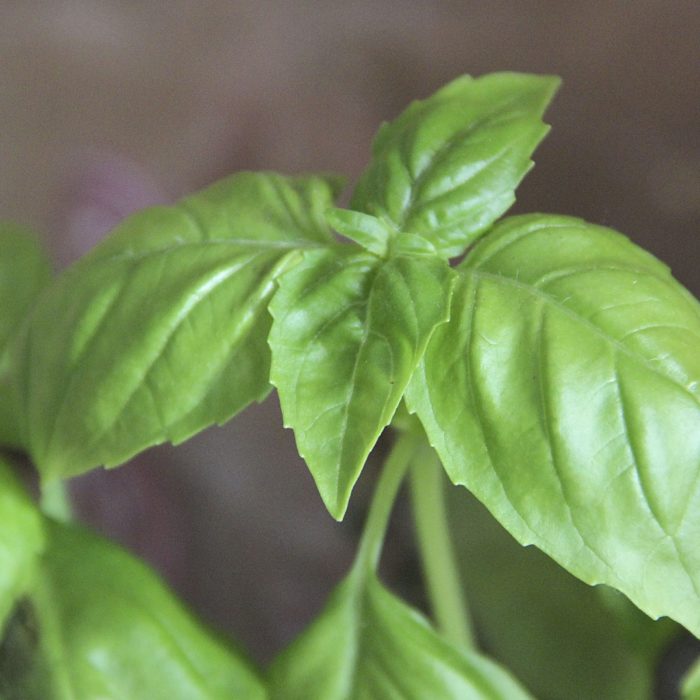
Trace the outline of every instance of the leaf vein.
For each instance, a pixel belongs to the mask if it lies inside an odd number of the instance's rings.
[[[551,465],[570,521],[585,548],[612,574],[614,570],[595,548],[588,541],[577,521],[574,510],[571,505],[566,482],[559,467],[559,461],[553,432],[551,424],[551,407],[548,395],[546,368],[546,307],[542,301],[539,305],[539,322],[536,335],[537,339],[537,385],[546,444],[549,452]]]
[[[473,329],[478,305],[478,284],[471,283],[472,290],[469,310],[468,335],[465,350],[467,357],[465,364],[466,379],[465,383],[468,389],[476,423],[481,431],[484,448],[492,468],[496,476],[503,495],[530,533],[534,537],[534,533],[527,520],[514,501],[505,485],[506,481],[500,469],[500,462],[494,458],[493,447],[491,443],[491,438],[488,433],[485,417],[478,394],[477,386],[473,379],[473,365],[475,358],[473,341],[474,335]]]
[[[89,443],[86,449],[91,449],[109,431],[115,426],[139,389],[147,379],[169,343],[171,339],[192,311],[206,299],[219,287],[230,279],[237,271],[250,262],[250,258],[237,264],[221,271],[212,278],[208,278],[204,284],[205,292],[196,298],[191,304],[187,305],[185,310],[180,311],[174,322],[162,339],[158,350],[151,358],[141,372],[138,380],[133,385],[114,413],[111,420],[100,429]],[[197,295],[190,295],[191,299]]]
[[[629,359],[642,365],[649,371],[659,377],[674,384],[678,388],[692,398],[695,403],[700,405],[700,398],[695,395],[684,385],[680,383],[667,374],[661,371],[646,358],[636,354],[608,334],[601,328],[587,318],[574,311],[553,296],[539,289],[500,274],[485,272],[478,270],[471,270],[471,274],[479,278],[490,279],[497,283],[515,287],[543,300],[548,304],[574,320],[602,339],[615,350]]]

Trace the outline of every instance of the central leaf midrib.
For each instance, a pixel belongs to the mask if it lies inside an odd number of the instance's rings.
[[[179,328],[184,320],[214,291],[222,284],[227,283],[237,271],[242,268],[243,262],[228,270],[228,274],[213,287],[209,289],[205,295],[199,298],[186,314],[178,319],[173,327],[169,329],[161,349],[151,360],[143,373],[141,382],[135,385],[114,415],[110,424],[102,429],[90,442],[86,449],[90,450],[101,440],[104,434],[114,426],[133,397],[145,380],[160,357],[164,348]],[[59,406],[56,411],[52,429],[46,442],[45,453],[51,453],[51,448],[56,438],[59,420],[65,409],[67,399],[70,395],[70,387],[74,382],[77,374],[75,365],[71,370],[71,378]],[[121,287],[116,299],[120,297],[124,289],[128,286],[128,282]],[[270,273],[269,269],[264,277],[268,277]],[[129,274],[133,274],[134,270],[129,270]]]
[[[341,472],[346,461],[347,441],[347,431],[349,420],[350,407],[352,403],[356,387],[356,379],[362,353],[367,343],[370,334],[371,308],[372,293],[379,270],[376,266],[370,273],[371,277],[366,300],[366,311],[362,335],[359,342],[359,347],[355,357],[349,382],[350,386],[347,399],[344,405],[341,417],[340,436],[341,444],[335,482],[335,506],[339,505],[341,482]]]
[[[346,700],[352,700],[356,697],[356,693],[360,676],[359,672],[363,659],[362,659],[366,637],[369,631],[369,625],[364,622],[368,611],[368,602],[367,598],[369,594],[368,588],[370,583],[367,577],[373,575],[368,573],[361,575],[358,573],[359,580],[355,583],[356,588],[352,593],[352,598],[351,605],[354,611],[355,625],[354,623],[353,635],[355,643],[355,652],[352,659],[352,665],[351,682]]]
[[[426,165],[420,171],[411,177],[411,186],[408,199],[402,212],[398,224],[399,229],[403,229],[413,216],[417,195],[435,169],[452,149],[456,142],[460,142],[466,139],[479,128],[492,122],[498,123],[498,117],[505,121],[517,121],[518,117],[517,111],[513,114],[505,110],[522,99],[522,95],[518,94],[516,96],[508,98],[476,119],[468,125],[451,136],[434,152],[432,157]],[[404,166],[407,172],[411,172],[404,160]]]
[[[338,245],[331,241],[327,243],[312,241],[305,239],[283,240],[238,239],[216,238],[210,238],[205,240],[193,241],[182,241],[174,244],[170,244],[138,253],[128,252],[109,254],[102,256],[97,254],[100,250],[96,248],[96,254],[85,259],[87,263],[101,264],[122,261],[139,262],[148,258],[182,249],[199,247],[204,248],[218,245],[245,248],[249,250],[283,250],[329,248]]]

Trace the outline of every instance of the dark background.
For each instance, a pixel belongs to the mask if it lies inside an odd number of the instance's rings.
[[[373,133],[381,121],[395,116],[411,99],[426,96],[458,74],[513,70],[559,74],[565,82],[546,119],[554,128],[535,156],[536,166],[518,192],[517,211],[565,212],[617,228],[670,264],[676,276],[696,294],[700,293],[698,226],[700,222],[700,4],[697,0],[575,3],[550,1],[432,2],[276,2],[214,0],[3,1],[0,6],[0,214],[32,225],[44,236],[60,267],[86,249],[122,214],[143,204],[170,200],[235,170],[338,171],[355,178],[364,166]],[[300,629],[347,566],[362,513],[366,478],[361,481],[346,524],[336,525],[325,512],[272,400],[178,448],[155,449],[123,469],[77,480],[74,489],[84,516],[152,561],[206,618],[241,639],[263,661]],[[388,567],[402,568],[400,547],[386,559]]]

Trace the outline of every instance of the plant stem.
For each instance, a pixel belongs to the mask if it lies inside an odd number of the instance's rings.
[[[73,519],[73,513],[66,483],[62,480],[56,480],[42,486],[41,490],[40,501],[41,510],[47,515],[61,522],[67,522]]]
[[[383,467],[375,490],[356,559],[356,567],[364,571],[376,571],[381,553],[390,514],[399,488],[413,457],[421,442],[421,437],[409,432],[402,432],[397,438]]]
[[[410,479],[411,497],[417,538],[428,596],[436,624],[447,639],[463,647],[474,648],[475,642],[471,621],[464,596],[451,539],[446,511],[443,468],[434,451],[424,441],[412,465]]]

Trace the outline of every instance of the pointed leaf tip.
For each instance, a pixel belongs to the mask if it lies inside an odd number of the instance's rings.
[[[299,453],[303,455],[330,514],[339,521],[343,517],[354,485],[373,446],[393,416],[407,384],[435,327],[447,319],[453,274],[445,262],[435,257],[401,256],[385,260],[350,247],[346,250],[314,251],[279,279],[279,288],[269,307],[274,320],[269,338],[272,353],[271,382],[278,390],[285,423],[293,427]]]

